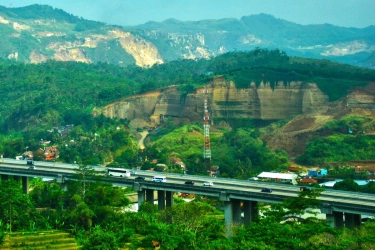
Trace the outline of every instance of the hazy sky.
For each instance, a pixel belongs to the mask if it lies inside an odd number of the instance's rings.
[[[175,18],[182,21],[194,21],[207,19],[238,18],[254,14],[265,13],[270,14],[276,17],[301,24],[319,24],[328,23],[339,26],[348,27],[366,27],[370,25],[375,25],[375,0],[0,0],[0,5],[7,7],[20,7],[35,4],[44,4],[59,8],[76,16],[91,20],[100,21],[110,24],[125,25],[133,25],[142,24],[148,21],[162,21],[169,18]]]

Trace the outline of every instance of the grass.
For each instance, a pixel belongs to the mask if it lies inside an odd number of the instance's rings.
[[[5,237],[5,243],[0,246],[0,250],[11,249],[22,249],[35,250],[40,249],[73,250],[80,249],[74,238],[70,233],[62,231],[54,230],[49,230],[47,231],[25,232],[7,233]]]

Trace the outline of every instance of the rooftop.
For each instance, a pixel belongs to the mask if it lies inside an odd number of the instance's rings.
[[[279,179],[287,179],[291,180],[296,178],[297,176],[296,174],[292,173],[279,173],[267,172],[263,172],[256,177],[260,178],[264,178]]]

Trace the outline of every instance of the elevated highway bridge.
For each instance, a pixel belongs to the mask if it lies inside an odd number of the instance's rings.
[[[233,223],[238,223],[241,219],[241,209],[240,204],[243,203],[244,215],[244,224],[250,224],[257,212],[257,202],[271,203],[280,202],[287,198],[297,197],[299,193],[299,187],[293,185],[222,178],[216,178],[205,176],[184,175],[163,173],[167,178],[167,182],[153,182],[151,177],[162,174],[151,171],[145,171],[137,170],[136,175],[127,178],[113,177],[106,176],[105,167],[93,166],[98,175],[103,175],[102,181],[110,183],[119,186],[131,187],[138,192],[138,205],[140,206],[144,201],[153,202],[154,198],[154,192],[157,191],[158,197],[158,205],[159,209],[163,209],[167,206],[173,206],[173,193],[179,192],[184,193],[192,193],[205,196],[215,197],[224,202],[224,209],[227,228],[227,232],[230,236],[230,229]],[[375,195],[362,193],[348,192],[333,190],[324,190],[318,198],[321,202],[321,212],[325,213],[332,226],[341,227],[345,225],[349,227],[359,226],[361,222],[361,215],[375,216]],[[28,169],[29,165],[24,161],[4,158],[0,162],[0,174],[4,180],[8,176],[14,176],[22,179],[24,191],[27,192],[27,183],[29,177],[33,177],[57,179],[57,181],[65,185],[67,180],[74,180],[76,177],[77,164],[72,164],[48,162],[33,162],[37,169]],[[272,193],[260,192],[264,188],[272,188]],[[214,182],[214,186],[203,186],[203,182]],[[185,185],[186,180],[194,181],[196,185]],[[146,179],[142,181],[133,179],[137,176],[142,176]]]

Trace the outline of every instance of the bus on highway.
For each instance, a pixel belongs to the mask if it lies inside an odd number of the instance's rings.
[[[121,177],[130,177],[131,173],[131,171],[126,169],[120,168],[107,168],[108,176]]]
[[[166,177],[162,176],[154,176],[152,180],[154,182],[166,182]]]

